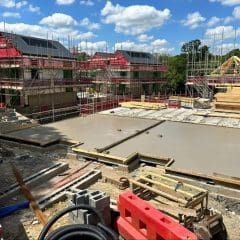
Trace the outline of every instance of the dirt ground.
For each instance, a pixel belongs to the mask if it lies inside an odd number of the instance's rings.
[[[15,144],[7,142],[0,142],[0,153],[1,157],[0,170],[0,190],[1,192],[8,188],[9,185],[15,182],[10,166],[11,162],[15,164],[25,178],[45,168],[50,166],[54,163],[65,160],[69,165],[71,169],[79,167],[81,163],[77,160],[71,159],[66,159],[67,148],[61,145],[50,147],[44,150],[36,147],[28,147],[24,145]],[[17,212],[10,216],[0,219],[0,223],[3,225],[4,233],[4,240],[26,240],[26,234],[23,229],[21,222],[23,222],[28,235],[32,236],[31,240],[36,240],[42,228],[41,224],[36,219],[34,215],[30,209],[26,209]],[[223,214],[224,221],[227,228],[230,240],[240,240],[240,200],[230,201],[220,196],[214,197],[210,196],[209,203],[210,207],[217,210]],[[102,171],[102,175],[117,180],[123,176],[130,178],[135,177],[141,172],[156,171],[159,173],[160,169],[144,166],[129,174],[120,171],[115,167],[107,166],[103,165],[100,169]],[[110,195],[111,198],[116,200],[121,190],[115,185],[106,181],[105,183],[104,178],[91,186],[90,189],[103,191]],[[67,206],[67,202],[61,202],[44,211],[48,218]],[[22,195],[20,195],[15,198],[11,199],[4,205],[7,205],[20,201],[24,199]],[[58,226],[69,223],[69,219],[66,217],[60,221]],[[195,185],[198,185],[197,180]]]

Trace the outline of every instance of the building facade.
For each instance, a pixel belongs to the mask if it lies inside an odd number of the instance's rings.
[[[48,110],[76,106],[80,102],[78,98],[79,93],[85,93],[90,89],[98,93],[108,94],[114,96],[125,95],[138,98],[143,94],[148,95],[158,94],[162,84],[166,82],[167,65],[161,63],[151,53],[118,50],[114,53],[107,53],[97,52],[86,61],[78,61],[76,57],[58,41],[43,39],[4,32],[0,32],[0,102],[8,106],[21,109],[30,113],[48,111]]]
[[[88,73],[90,77],[91,77],[97,91],[102,92],[112,93],[116,95],[131,95],[138,98],[141,94],[150,95],[155,94],[157,95],[160,90],[162,84],[166,82],[166,73],[168,69],[166,65],[160,63],[152,54],[143,52],[127,51],[122,50],[118,50],[114,53],[108,53],[96,52],[94,56],[90,59],[89,64],[89,69]]]
[[[77,93],[84,85],[89,83],[89,79],[80,78],[78,69],[82,66],[63,45],[56,41],[31,37],[23,36],[22,35],[0,32],[0,90],[1,92],[0,101],[8,106],[29,108],[40,107],[42,110],[51,108],[53,104],[57,107],[70,106],[77,104]]]

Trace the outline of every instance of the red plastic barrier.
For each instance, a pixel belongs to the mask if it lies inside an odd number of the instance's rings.
[[[168,107],[171,108],[180,108],[181,106],[181,102],[179,101],[173,100],[169,100],[168,103]]]
[[[6,104],[2,102],[0,102],[0,108],[6,108]]]
[[[120,195],[119,194],[118,204],[118,208],[120,212],[120,216],[117,222],[118,230],[122,237],[126,240],[198,240],[197,236],[177,222],[172,218],[162,213],[143,200],[138,197],[131,192],[126,192]]]

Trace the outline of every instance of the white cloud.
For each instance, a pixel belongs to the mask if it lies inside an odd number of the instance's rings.
[[[159,10],[152,6],[146,5],[133,5],[126,7],[124,7],[118,4],[114,5],[109,1],[107,1],[106,5],[101,11],[101,15],[104,17],[103,22],[107,24],[115,24],[115,31],[119,33],[123,33],[127,35],[138,35],[155,28],[161,27],[166,21],[170,19],[171,14],[169,9]]]
[[[226,52],[232,50],[234,47],[234,39],[238,38],[240,35],[240,28],[235,28],[232,26],[218,26],[216,27],[207,29],[204,35],[204,37],[201,41],[203,45],[207,45],[211,47],[210,51],[214,53],[215,54],[224,54],[224,50]],[[218,47],[221,46],[221,48]]]
[[[236,6],[238,7],[235,7],[233,11],[233,15],[236,19],[240,19],[240,6]]]
[[[60,5],[69,5],[74,3],[76,1],[74,0],[56,0],[56,3]]]
[[[165,39],[157,39],[152,42],[151,43],[152,46],[159,47],[167,46],[168,45],[168,41]]]
[[[0,6],[8,8],[11,8],[15,6],[15,1],[13,0],[0,0]]]
[[[223,5],[231,6],[238,5],[240,4],[240,0],[208,0],[211,2],[218,2],[222,4]]]
[[[211,27],[218,24],[221,20],[221,19],[215,16],[214,16],[210,18],[207,24],[208,27]]]
[[[207,19],[205,18],[198,12],[193,12],[188,14],[186,19],[182,20],[181,23],[185,26],[189,27],[190,29],[194,29],[200,26],[201,24],[202,23]]]
[[[146,42],[154,39],[154,37],[153,36],[149,36],[146,34],[142,34],[137,37],[139,42]]]
[[[2,15],[3,17],[8,18],[8,17],[13,18],[21,18],[21,15],[19,13],[15,12],[4,12]]]
[[[93,33],[89,31],[90,32],[82,33],[78,34],[77,38],[81,40],[87,40],[95,37],[98,36]]]
[[[40,12],[40,7],[36,6],[34,6],[31,4],[30,3],[28,9],[30,12],[37,13],[39,14]]]
[[[239,48],[240,48],[240,44],[226,43],[222,44],[220,44],[215,46],[215,51],[219,53],[219,54],[223,54],[223,55],[234,49]]]
[[[0,31],[3,31],[5,26],[6,31],[20,34],[43,38],[56,39],[63,39],[67,41],[69,37],[75,41],[83,39],[89,39],[95,37],[96,35],[91,32],[82,33],[77,30],[72,28],[73,27],[59,27],[61,28],[54,27],[35,25],[28,24],[22,23],[18,23],[12,24],[8,23],[0,22]]]
[[[229,16],[225,18],[223,22],[224,24],[228,24],[233,21],[234,21],[234,18],[231,16]]]
[[[40,7],[36,6],[33,5],[28,3],[29,2],[25,0],[16,2],[17,1],[11,0],[0,0],[0,6],[6,7],[9,8],[13,8],[15,7],[17,9],[21,9],[23,7],[28,6],[27,10],[34,13],[38,13],[39,15],[40,11]]]
[[[81,5],[92,6],[94,5],[94,2],[91,0],[81,0],[80,3]]]
[[[154,41],[149,43],[150,44],[142,43],[139,44],[132,41],[128,41],[120,42],[116,43],[114,49],[131,50],[146,52],[161,53],[168,53],[174,51],[174,48],[170,47],[169,48],[169,43],[164,39],[158,39]]]
[[[80,26],[86,27],[87,29],[91,30],[98,29],[100,28],[100,24],[98,23],[91,22],[88,18],[85,18],[80,21]]]
[[[108,47],[108,45],[106,41],[91,42],[85,41],[81,41],[78,46],[80,50],[80,51],[84,52],[88,52],[87,53],[92,55],[96,52],[98,51],[103,52],[105,52],[109,50]]]
[[[214,28],[210,28],[206,30],[205,34],[205,38],[218,40],[232,39],[236,37],[234,36],[239,36],[240,32],[240,28],[236,29],[232,26],[218,26]]]
[[[55,13],[50,16],[46,17],[45,17],[39,22],[40,24],[47,25],[47,26],[56,28],[73,27],[75,25],[77,25],[77,21],[70,16],[62,13]]]
[[[19,9],[29,4],[28,3],[27,1],[21,1],[16,3],[16,8]]]
[[[6,31],[20,34],[32,36],[38,37],[42,37],[44,38],[47,36],[48,30],[47,28],[42,27],[38,25],[33,25],[22,23],[9,24],[9,23],[0,22],[0,29],[2,32],[5,24],[5,27]]]

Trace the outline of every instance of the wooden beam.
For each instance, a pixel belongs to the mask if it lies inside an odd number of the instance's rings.
[[[178,217],[179,217],[180,214],[186,216],[197,217],[197,213],[196,210],[182,207],[176,206],[166,205],[168,204],[156,203],[154,202],[155,207],[160,210],[166,213],[167,214],[171,213],[170,214],[175,216]]]
[[[167,198],[174,201],[181,203],[185,205],[187,204],[187,201],[185,200],[174,196],[163,192],[147,185],[139,182],[132,179],[130,179],[130,181],[132,184],[140,187],[151,191],[159,195]]]
[[[124,157],[120,157],[112,155],[99,152],[86,150],[78,147],[73,147],[72,150],[77,153],[83,156],[90,158],[95,159],[99,161],[105,162],[117,165],[126,165],[130,164],[135,161],[139,160],[142,157],[140,156],[144,156],[145,160],[144,162],[149,163],[153,163],[157,165],[161,165],[168,166],[169,161],[173,159],[167,158],[155,157],[146,155],[142,155],[139,153],[135,152],[130,155],[126,158]]]
[[[194,196],[194,194],[189,193],[180,189],[179,188],[176,192],[175,189],[175,188],[170,186],[163,183],[158,182],[153,180],[146,177],[140,177],[140,179],[144,179],[142,180],[149,182],[153,184],[161,187],[162,188],[167,190],[168,192],[170,189],[171,194],[172,194],[178,197],[181,197],[181,195],[179,195],[182,194],[190,198],[193,198]],[[181,194],[177,194],[179,193],[180,193]]]
[[[151,173],[151,175],[165,180],[170,181],[176,184],[180,181],[167,177],[163,176],[164,175],[160,175],[153,173]],[[194,189],[201,192],[207,192],[207,190],[196,186],[190,184],[184,183],[184,186],[188,187],[192,189]]]
[[[21,190],[25,197],[29,202],[29,204],[35,215],[41,224],[44,226],[47,224],[48,220],[46,216],[42,211],[39,206],[36,200],[30,191],[27,187],[20,173],[16,167],[12,164],[11,163],[12,170],[17,181],[21,189]]]
[[[81,155],[98,160],[104,159],[102,160],[109,162],[113,164],[124,164],[124,163],[126,159],[124,158],[111,155],[97,152],[85,150],[86,149],[77,148],[73,148],[71,149]]]
[[[207,181],[212,181],[219,185],[226,186],[233,188],[240,189],[240,181],[231,179],[225,177],[221,177],[198,173],[192,171],[180,169],[172,168],[167,168],[169,167],[165,168],[165,172],[171,174],[175,174],[190,177],[197,179],[201,179]]]

